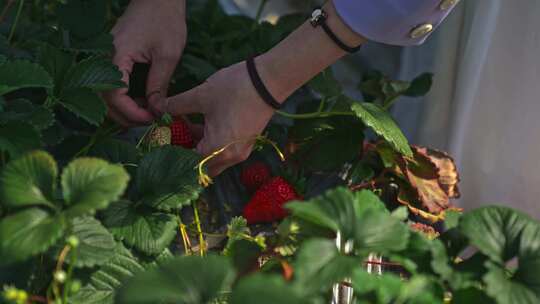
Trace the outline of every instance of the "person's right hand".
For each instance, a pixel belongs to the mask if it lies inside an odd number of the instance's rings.
[[[130,74],[133,68],[134,63],[150,63],[150,69],[147,81],[146,92],[147,102],[149,109],[139,107],[135,101],[127,95],[128,89],[124,88],[111,91],[104,95],[109,109],[109,116],[121,125],[125,127],[148,124],[155,119],[152,105],[156,103],[162,98],[166,97],[169,82],[183,52],[187,37],[187,32],[185,18],[185,0],[132,0],[125,12],[114,27],[112,31],[116,51],[113,60],[123,74],[122,80],[129,85]]]

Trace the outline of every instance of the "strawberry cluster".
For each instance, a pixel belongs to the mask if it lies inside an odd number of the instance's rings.
[[[282,177],[278,176],[274,177],[270,177],[270,170],[266,164],[259,162],[246,167],[241,174],[241,180],[243,184],[248,190],[255,191],[249,202],[245,206],[243,210],[243,215],[249,224],[266,223],[270,223],[281,220],[287,216],[287,212],[284,207],[287,202],[301,199],[293,186]]]

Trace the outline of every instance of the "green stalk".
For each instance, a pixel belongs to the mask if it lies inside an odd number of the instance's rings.
[[[281,111],[276,111],[276,113],[284,117],[292,119],[307,119],[322,118],[334,116],[355,116],[357,115],[353,112],[349,111],[333,112],[318,112],[299,114],[292,114]]]
[[[197,232],[199,237],[199,251],[201,256],[205,256],[205,242],[201,226],[200,217],[199,219],[199,214],[196,201],[194,201],[192,207],[193,205],[194,217],[195,223],[197,228]]]
[[[76,259],[77,257],[76,252],[72,252],[71,259],[68,269],[66,281],[64,284],[63,289],[63,299],[62,303],[67,303],[69,293],[71,288],[70,284],[73,272],[74,264],[76,263]]]
[[[24,5],[24,0],[20,0],[19,3],[19,4],[15,18],[15,19],[12,25],[8,38],[8,43],[11,43],[11,41],[14,35],[19,19],[20,16]]]

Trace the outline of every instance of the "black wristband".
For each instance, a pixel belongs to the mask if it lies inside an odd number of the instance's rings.
[[[273,97],[264,84],[257,71],[254,60],[254,57],[249,57],[246,61],[247,70],[252,83],[260,97],[262,98],[265,103],[276,110],[281,109],[282,105],[278,102]]]
[[[310,21],[313,27],[321,26],[325,32],[331,39],[335,44],[345,51],[349,53],[354,53],[358,51],[362,46],[352,47],[347,45],[337,37],[337,36],[330,28],[327,24],[326,21],[328,17],[327,13],[321,8],[316,8],[313,12]]]

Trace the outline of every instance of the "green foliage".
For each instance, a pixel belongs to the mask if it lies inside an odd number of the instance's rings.
[[[124,287],[120,292],[118,298],[118,303],[148,303],[169,302],[190,304],[207,303],[216,298],[221,290],[226,289],[230,286],[234,278],[234,272],[228,260],[224,257],[212,255],[204,258],[192,256],[178,257],[166,262],[156,269],[152,269],[128,281]]]
[[[135,201],[157,209],[166,211],[182,207],[189,204],[198,197],[202,189],[197,180],[197,172],[195,168],[198,163],[201,159],[200,155],[192,151],[177,147],[167,146],[152,151],[143,158],[138,166],[135,181],[136,190],[132,198]]]
[[[9,163],[4,169],[1,176],[1,199],[6,206],[15,207],[19,207],[35,205],[42,205],[55,207],[54,199],[54,195],[56,188],[56,181],[58,174],[58,170],[55,162],[51,155],[44,152],[36,152]]]
[[[86,216],[72,219],[69,225],[70,227],[66,235],[70,236],[74,236],[80,241],[79,245],[75,248],[77,259],[76,257],[75,266],[80,267],[92,267],[101,265],[107,262],[114,256],[117,245],[112,235],[96,218]]]
[[[0,256],[2,256],[1,264],[10,264],[15,262],[22,261],[32,256],[45,251],[57,240],[64,234],[65,220],[62,216],[52,216],[46,211],[36,208],[29,208],[9,216],[3,218],[0,222]]]
[[[390,115],[383,109],[377,105],[372,103],[355,103],[350,107],[363,122],[367,126],[384,139],[397,151],[403,155],[411,157],[412,155],[412,151],[405,136],[404,135]]]
[[[143,252],[150,255],[155,255],[161,253],[170,243],[176,234],[176,228],[178,224],[175,216],[162,212],[149,210],[142,207],[137,208],[134,203],[126,200],[122,200],[115,203],[108,209],[104,213],[104,223],[113,234],[118,238],[122,240],[130,247],[134,247]]]
[[[121,129],[106,120],[107,109],[101,97],[106,91],[125,87],[121,73],[111,62],[113,47],[110,29],[129,1],[74,0],[66,1],[26,1],[13,38],[0,37],[0,283],[11,285],[0,297],[19,289],[53,303],[329,303],[337,283],[354,287],[355,303],[539,303],[540,224],[523,214],[503,207],[486,207],[463,215],[445,210],[446,228],[435,241],[409,228],[410,219],[429,210],[411,208],[416,195],[432,195],[432,184],[453,193],[447,197],[458,196],[456,167],[445,153],[410,146],[388,111],[401,96],[416,97],[427,94],[434,81],[432,74],[422,74],[411,81],[393,80],[378,72],[366,73],[358,87],[365,98],[361,101],[345,96],[343,88],[329,69],[314,78],[300,96],[305,101],[292,113],[277,113],[290,119],[290,127],[272,125],[269,135],[289,157],[283,171],[293,171],[298,180],[315,180],[323,173],[343,176],[345,185],[314,196],[326,187],[314,182],[304,201],[286,203],[291,215],[278,226],[250,225],[241,217],[231,219],[225,229],[214,229],[213,195],[203,195],[196,168],[202,157],[193,151],[169,146],[151,149],[115,138]],[[179,68],[171,81],[169,95],[193,88],[217,70],[269,49],[307,19],[305,14],[283,16],[276,24],[258,23],[246,16],[227,16],[216,0],[193,2],[188,7],[189,40]],[[145,97],[146,74],[134,70],[128,91],[136,97]],[[228,239],[217,245],[220,257],[201,246],[196,250],[192,242],[211,236]],[[383,255],[384,275],[368,274],[366,256]],[[199,208],[203,232],[199,235],[197,223],[188,223],[190,216],[181,209],[189,205]],[[13,8],[4,20],[1,28],[12,28]],[[467,246],[478,249],[468,258],[459,255]],[[382,143],[367,143],[371,129]],[[386,267],[395,267],[400,276],[388,272]],[[180,257],[177,242],[186,245]],[[189,256],[197,251],[205,257]],[[398,186],[394,197],[389,189]],[[402,189],[417,190],[405,195]]]
[[[2,95],[17,90],[25,88],[51,88],[53,84],[52,80],[46,71],[40,66],[29,61],[17,60],[4,63],[0,66],[0,95]]]

